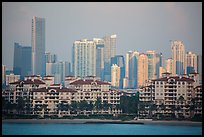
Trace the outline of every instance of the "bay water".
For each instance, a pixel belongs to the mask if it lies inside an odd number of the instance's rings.
[[[52,123],[46,124],[15,123],[2,123],[2,135],[202,135],[202,126],[181,126],[163,125],[143,124],[144,125],[136,124],[56,124]]]

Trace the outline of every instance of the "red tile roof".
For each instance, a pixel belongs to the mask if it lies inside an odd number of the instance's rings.
[[[92,84],[90,83],[94,82],[94,80],[92,79],[84,79],[86,80],[81,79],[76,81],[75,81],[69,84],[72,85],[83,85]],[[98,80],[95,81],[99,86],[100,85],[110,85],[110,83]]]
[[[179,76],[173,76],[171,77],[167,77],[169,78],[165,77],[161,78],[152,80],[153,81],[168,81],[168,79],[172,78],[176,80],[177,81],[181,81],[194,82],[194,80],[189,78],[183,77],[180,78]]]
[[[46,87],[48,88],[44,87],[42,88],[34,89],[30,92],[47,92],[52,89],[56,90],[58,92],[78,92],[75,90],[70,88],[66,88],[64,87],[60,89],[59,87]]]
[[[33,81],[30,79],[26,79],[28,80],[20,80],[9,84],[20,84],[20,82],[23,82],[23,84],[46,84],[44,82],[38,79],[34,79]]]

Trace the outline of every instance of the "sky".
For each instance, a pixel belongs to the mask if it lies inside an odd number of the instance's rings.
[[[126,53],[131,50],[136,50],[144,53],[148,50],[154,50],[158,53],[161,52],[166,60],[171,57],[171,51],[170,40],[182,40],[185,46],[186,52],[191,51],[197,54],[202,54],[202,2],[161,2],[163,3],[155,2],[152,3],[148,2],[91,2],[42,2],[2,2],[2,64],[6,66],[7,69],[13,69],[14,41],[24,46],[31,46],[31,33],[32,17],[35,16],[45,18],[46,22],[46,52],[50,52],[57,55],[59,61],[67,61],[71,62],[71,50],[74,41],[86,38],[90,40],[94,38],[101,38],[115,34],[117,35],[116,50],[116,54],[125,56]]]

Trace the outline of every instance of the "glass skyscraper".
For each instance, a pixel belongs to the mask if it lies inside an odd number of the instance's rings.
[[[45,52],[45,18],[36,17],[34,16],[32,20],[32,43],[32,74],[35,75],[39,75],[44,76],[46,72]]]
[[[112,35],[110,36],[106,36],[102,39],[104,39],[104,80],[109,81],[111,81],[111,57],[114,57],[116,53],[116,35]]]
[[[32,74],[31,73],[31,47],[22,46],[18,43],[14,43],[14,58],[13,67],[13,71],[15,75],[20,75],[20,78],[23,79],[24,79],[24,76]]]

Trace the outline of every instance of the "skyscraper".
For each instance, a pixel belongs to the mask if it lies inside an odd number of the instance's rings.
[[[120,68],[117,64],[113,64],[111,67],[111,82],[112,86],[117,87],[115,88],[119,88],[120,84],[120,78],[121,80],[120,75]]]
[[[102,39],[104,39],[104,80],[109,81],[111,80],[111,57],[114,57],[116,53],[116,35],[112,35],[110,36],[106,36]]]
[[[138,81],[137,83],[138,75],[138,64],[139,52],[137,51],[128,51],[130,52],[126,53],[126,64],[125,62],[126,67],[124,68],[126,68],[125,73],[126,71],[125,76],[127,77],[125,77],[128,84],[128,88],[137,88],[138,84],[137,86]]]
[[[36,17],[34,16],[32,20],[32,52],[32,71],[33,75],[39,75],[44,76],[45,74],[46,67],[45,56],[45,19],[43,18]]]
[[[156,52],[154,51],[149,51],[151,50],[147,51],[146,50],[146,54],[148,59],[148,78],[149,80],[154,79],[156,79]]]
[[[121,55],[115,55],[117,56],[111,57],[111,67],[114,63],[115,64],[119,67],[120,67],[120,73],[119,88],[122,89],[123,87],[123,80],[125,77],[125,64],[124,57]]]
[[[18,43],[14,43],[14,58],[13,67],[13,71],[15,75],[20,75],[20,77],[23,81],[24,77],[24,76],[32,74],[31,73],[31,47],[28,47],[22,46]]]
[[[144,86],[148,79],[148,58],[146,54],[142,53],[139,54],[138,65],[138,87]]]
[[[163,57],[162,53],[156,53],[156,78],[159,78],[160,71],[160,67],[163,67]]]
[[[187,52],[186,55],[186,74],[192,73],[195,72],[197,73],[197,55],[192,52]]]
[[[96,77],[100,77],[103,81],[104,79],[104,40],[100,38],[94,38],[93,40],[96,45]]]
[[[173,65],[172,74],[175,75],[177,74],[178,75],[184,74],[185,72],[185,47],[182,41],[174,40],[176,41],[171,41],[171,45],[172,55],[173,64],[171,65]]]
[[[96,45],[93,41],[85,39],[81,39],[83,40],[78,40],[73,43],[72,53],[72,57],[73,71],[75,77],[79,76],[80,77],[92,76],[96,76]]]
[[[46,63],[56,63],[57,61],[57,55],[55,54],[49,53],[51,52],[47,52],[45,53],[46,59]]]
[[[166,61],[166,72],[171,73],[172,75],[172,70],[173,60],[170,58],[169,57]]]

